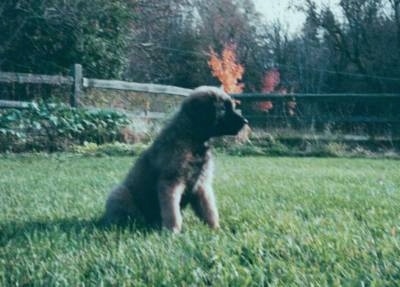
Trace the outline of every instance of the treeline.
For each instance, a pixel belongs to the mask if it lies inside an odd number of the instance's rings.
[[[85,76],[100,78],[116,78],[141,82],[151,82],[191,88],[203,84],[219,84],[210,71],[208,64],[211,49],[219,53],[228,44],[235,45],[237,58],[244,68],[244,91],[257,92],[262,90],[265,76],[271,71],[280,71],[280,89],[290,92],[398,92],[400,87],[400,0],[340,0],[340,17],[326,7],[317,7],[313,0],[298,1],[298,6],[292,8],[301,10],[306,16],[306,21],[300,33],[293,35],[280,23],[271,23],[260,16],[251,0],[84,0],[3,0],[0,6],[0,70],[39,73],[67,73],[73,63],[81,63],[85,70]]]

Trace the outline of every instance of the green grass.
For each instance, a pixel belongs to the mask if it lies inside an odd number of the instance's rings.
[[[196,219],[190,209],[184,212],[184,231],[178,235],[140,228],[124,229],[103,229],[95,223],[101,215],[108,190],[124,176],[133,161],[130,157],[84,157],[63,155],[57,156],[12,156],[0,157],[0,286],[271,286],[400,286],[400,191],[399,160],[368,159],[233,157],[218,154],[215,187],[220,211],[222,228],[218,231],[211,231]]]

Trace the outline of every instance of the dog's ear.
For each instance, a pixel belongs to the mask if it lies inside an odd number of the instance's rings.
[[[216,118],[216,113],[215,98],[208,95],[197,95],[186,100],[182,108],[182,109],[193,123],[197,126],[205,127],[209,127],[215,122]]]

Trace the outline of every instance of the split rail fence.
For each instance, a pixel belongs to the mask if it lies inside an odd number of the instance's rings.
[[[288,94],[284,95],[278,94],[254,94],[236,94],[231,96],[241,101],[241,111],[249,120],[252,125],[267,130],[286,130],[305,131],[321,134],[359,134],[373,136],[383,136],[391,138],[400,138],[400,94]],[[192,90],[173,86],[137,83],[124,81],[93,79],[84,77],[81,64],[75,64],[72,69],[71,76],[59,76],[6,72],[0,71],[0,83],[66,85],[70,87],[70,105],[74,107],[79,106],[80,100],[84,96],[86,88],[121,90],[157,94],[181,96],[187,96]],[[0,100],[0,108],[25,108],[29,106],[29,102]]]
[[[57,85],[66,85],[71,87],[70,98],[70,105],[73,107],[78,107],[81,96],[84,96],[84,89],[89,88],[108,89],[141,92],[170,95],[186,96],[192,90],[173,86],[154,84],[147,84],[115,80],[109,80],[95,79],[83,77],[82,66],[79,64],[74,64],[72,71],[71,76],[65,76],[41,75],[24,73],[4,72],[0,71],[0,83],[38,84]],[[0,108],[25,108],[30,104],[28,102],[0,100]]]

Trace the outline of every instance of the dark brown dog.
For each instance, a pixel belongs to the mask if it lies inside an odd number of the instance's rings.
[[[208,141],[213,137],[225,135],[236,135],[248,121],[235,111],[234,102],[228,95],[218,88],[208,87],[199,87],[184,101],[179,111],[172,120],[162,131],[151,146],[141,155],[122,183],[113,190],[107,199],[105,219],[107,223],[124,223],[129,219],[142,219],[148,224],[160,225],[174,232],[180,232],[182,225],[181,209],[190,203],[198,217],[208,224],[212,228],[219,228],[219,217],[212,187],[213,163]]]

